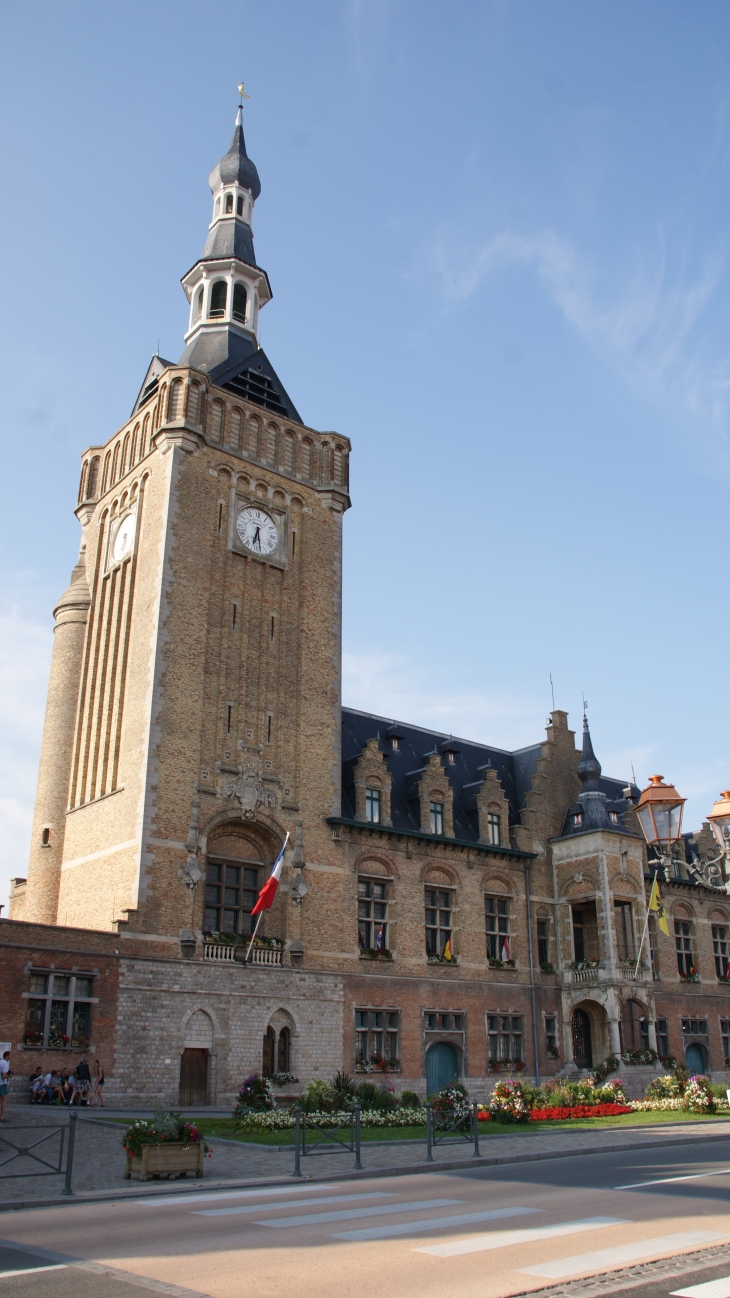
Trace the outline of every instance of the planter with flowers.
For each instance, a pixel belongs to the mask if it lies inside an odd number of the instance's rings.
[[[131,1179],[133,1172],[137,1172],[141,1181],[146,1181],[150,1177],[184,1177],[191,1171],[198,1177],[202,1177],[205,1154],[211,1151],[195,1125],[186,1121],[178,1114],[172,1113],[166,1114],[158,1107],[152,1120],[138,1120],[128,1128],[122,1142],[126,1157],[124,1179]]]

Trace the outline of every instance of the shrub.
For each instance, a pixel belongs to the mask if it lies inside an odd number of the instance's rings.
[[[683,1097],[683,1107],[686,1111],[696,1113],[714,1113],[717,1106],[709,1078],[703,1075],[695,1075],[690,1077],[686,1085]]]
[[[613,1055],[609,1055],[603,1062],[595,1067],[592,1072],[592,1077],[599,1082],[603,1081],[612,1072],[618,1071],[620,1063],[619,1059]]]
[[[396,1098],[398,1103],[401,1108],[421,1108],[421,1100],[415,1092],[406,1089],[399,1094]]]
[[[356,1088],[355,1095],[363,1110],[382,1111],[390,1110],[395,1107],[395,1098],[393,1093],[388,1089],[381,1088],[372,1082],[362,1082]]]
[[[333,1077],[330,1085],[337,1108],[344,1110],[349,1108],[354,1104],[357,1090],[357,1084],[353,1077],[341,1069]]]
[[[299,1104],[302,1110],[307,1113],[330,1113],[337,1107],[335,1094],[330,1083],[322,1079],[311,1079],[306,1085],[299,1098]]]
[[[258,1072],[254,1072],[245,1079],[240,1089],[233,1117],[241,1117],[250,1112],[261,1112],[276,1109],[276,1103],[270,1079],[261,1077]]]
[[[528,1106],[525,1100],[524,1089],[521,1083],[513,1080],[497,1081],[492,1093],[489,1109],[490,1118],[494,1121],[510,1123],[527,1122],[529,1115]]]

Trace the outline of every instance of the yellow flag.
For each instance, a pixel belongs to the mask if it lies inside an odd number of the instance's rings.
[[[449,937],[446,943],[443,950],[443,959],[446,961],[450,961],[453,959],[451,947],[451,942]]]
[[[661,930],[665,935],[669,936],[669,930],[665,911],[659,890],[657,874],[655,874],[653,880],[648,909],[656,914],[658,923]]]

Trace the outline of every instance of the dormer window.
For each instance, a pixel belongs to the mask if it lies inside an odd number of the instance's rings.
[[[242,196],[237,197],[237,203],[236,212],[238,217],[242,217],[244,208],[244,201]]]
[[[210,318],[221,318],[225,316],[227,297],[227,283],[224,281],[217,281],[212,287],[209,310],[208,314]]]
[[[453,750],[447,750],[447,759],[449,764],[454,764],[455,760],[455,755]]]
[[[365,801],[366,817],[367,821],[372,823],[379,824],[381,820],[381,790],[373,788],[366,788],[366,797]]]
[[[233,302],[233,318],[244,324],[246,319],[247,297],[246,290],[243,284],[238,283],[234,285]]]
[[[610,817],[611,823],[617,825],[619,824],[619,817],[618,812],[612,811],[609,813]]]
[[[430,829],[432,834],[444,836],[444,805],[442,802],[430,801]]]
[[[225,203],[225,211],[226,215],[232,214],[233,210],[233,194],[226,194]]]
[[[393,751],[399,751],[399,738],[394,736],[391,741]]]
[[[583,814],[580,812],[573,814],[573,827],[577,828],[581,827],[583,822]]]
[[[492,845],[499,846],[501,841],[500,824],[500,817],[498,813],[490,812],[487,818],[487,836],[488,842]]]

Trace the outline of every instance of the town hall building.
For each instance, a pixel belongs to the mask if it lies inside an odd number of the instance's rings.
[[[699,835],[651,836],[642,817],[649,806],[682,801],[658,776],[647,791],[602,775],[585,718],[579,748],[565,712],[553,710],[543,739],[513,753],[341,706],[342,519],[349,506],[349,439],[307,427],[259,341],[259,312],[272,298],[268,274],[256,264],[251,223],[261,181],[246,149],[240,110],[230,148],[211,173],[212,214],[202,254],[181,281],[190,307],[184,350],[176,363],[154,356],[124,426],[83,453],[76,513],[82,532],[78,563],[54,610],[55,634],[27,879],[13,880],[10,917],[0,922],[1,1038],[11,1042],[17,1090],[36,1066],[61,1066],[83,1051],[105,1060],[108,1096],[116,1105],[228,1104],[249,1072],[296,1077],[281,1093],[338,1070],[384,1077],[425,1096],[456,1076],[480,1099],[504,1072],[540,1078],[591,1068],[611,1054],[656,1050],[723,1079],[730,1054],[730,907],[725,866],[703,865],[717,850],[708,822]],[[288,834],[281,885],[252,945],[252,909]],[[652,880],[658,871],[669,934],[646,911]]]

